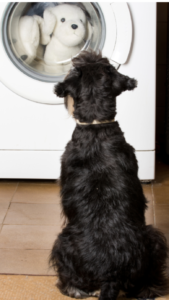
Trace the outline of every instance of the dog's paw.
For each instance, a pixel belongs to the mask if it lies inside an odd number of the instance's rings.
[[[91,292],[90,291],[89,296],[94,297],[99,297],[100,295],[100,290],[95,291]]]
[[[68,287],[67,290],[67,295],[74,298],[78,298],[77,299],[89,297],[89,296],[90,295],[85,292],[81,290],[71,286],[72,287]]]

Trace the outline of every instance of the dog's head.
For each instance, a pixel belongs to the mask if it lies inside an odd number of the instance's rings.
[[[70,102],[74,102],[73,107],[74,108],[73,115],[74,117],[82,122],[88,122],[90,123],[94,120],[103,121],[107,120],[111,120],[115,117],[116,111],[116,96],[127,90],[133,90],[137,85],[137,81],[121,74],[110,64],[107,58],[103,58],[100,53],[98,54],[92,51],[83,51],[79,56],[75,57],[72,61],[73,67],[68,74],[63,82],[59,83],[55,86],[55,92],[58,97],[65,97],[65,104],[68,109],[71,105]]]

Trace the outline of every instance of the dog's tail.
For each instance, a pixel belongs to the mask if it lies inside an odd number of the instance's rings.
[[[166,263],[168,255],[168,249],[166,239],[162,232],[150,225],[146,226],[145,242],[146,242],[149,253],[149,265],[147,270],[147,274],[145,276],[146,279],[145,286],[142,290],[137,297],[140,298],[151,298],[163,296],[167,295],[169,292],[169,278],[167,278],[166,269],[167,268]]]

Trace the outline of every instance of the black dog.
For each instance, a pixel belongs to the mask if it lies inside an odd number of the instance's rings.
[[[146,226],[144,215],[147,201],[143,194],[142,187],[138,178],[138,167],[133,147],[127,144],[118,123],[113,120],[116,114],[116,97],[126,90],[133,90],[137,85],[137,81],[119,73],[109,62],[107,58],[102,58],[101,54],[91,52],[83,52],[77,57],[72,60],[74,66],[64,81],[55,86],[55,93],[60,97],[65,97],[65,104],[69,107],[69,100],[73,98],[74,102],[74,117],[77,121],[77,125],[72,136],[72,140],[67,145],[62,158],[61,183],[61,195],[63,212],[67,219],[67,224],[53,246],[50,261],[59,274],[58,286],[62,293],[77,298],[83,298],[91,296],[99,296],[99,300],[115,300],[121,289],[128,297],[149,298],[165,295],[168,291],[167,278],[165,274],[167,251],[165,236],[152,226]]]

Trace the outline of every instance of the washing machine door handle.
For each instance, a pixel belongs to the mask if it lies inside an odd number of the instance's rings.
[[[118,68],[119,65],[124,64],[127,60],[130,51],[132,40],[132,21],[130,11],[128,6],[127,3],[123,3],[113,2],[115,3],[111,3],[111,5],[115,19],[116,25],[116,31],[117,29],[116,38],[115,47],[114,47],[112,55],[110,58],[112,60],[112,64],[113,64]]]

